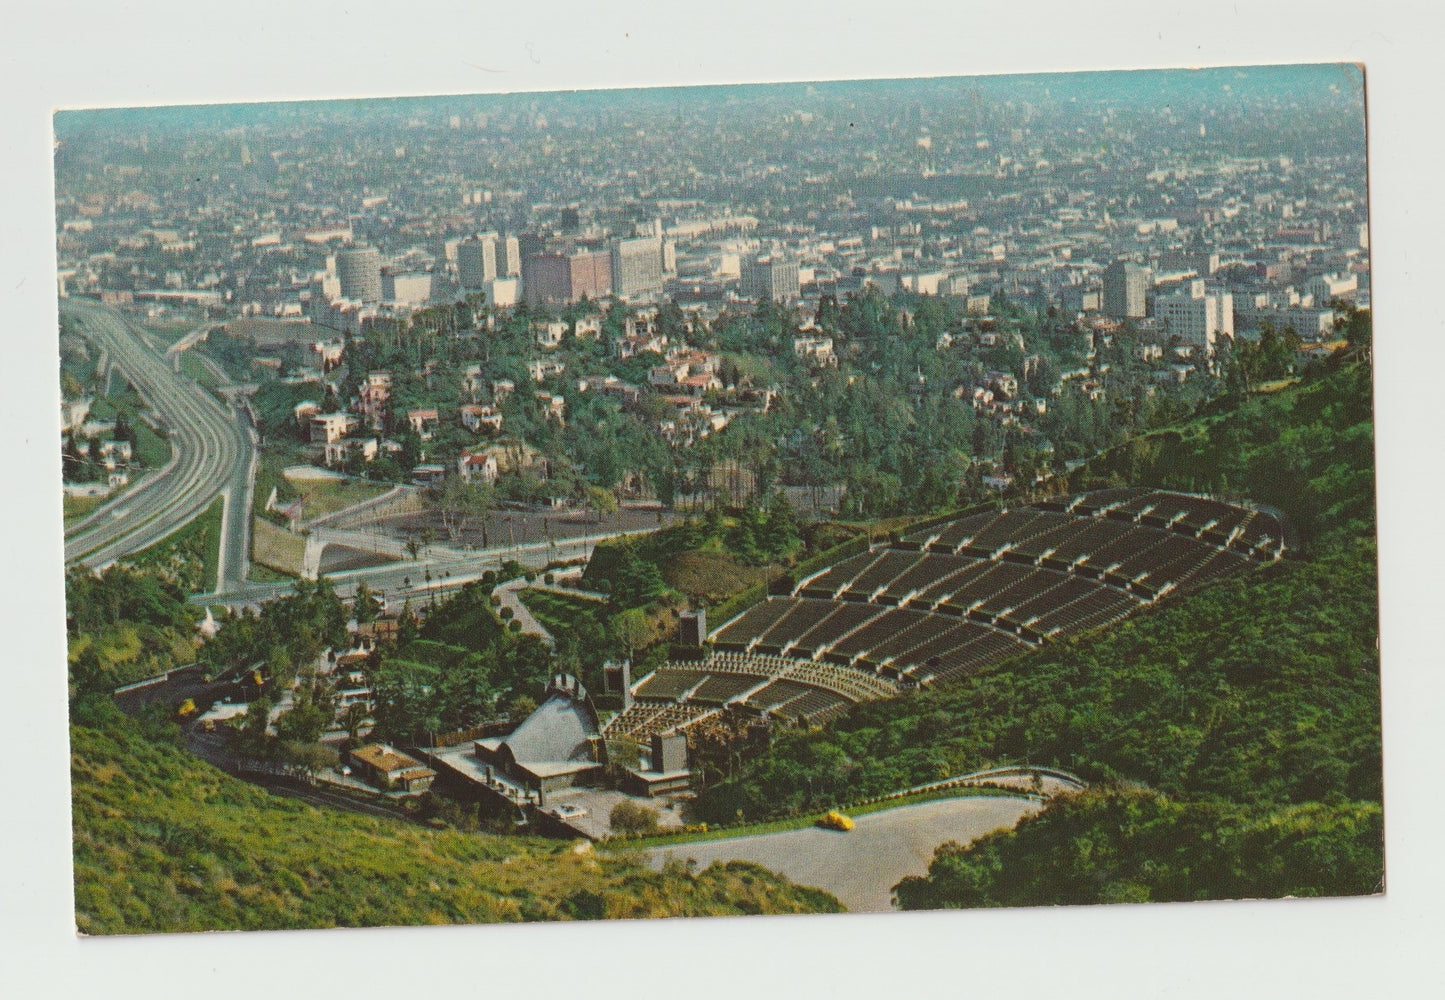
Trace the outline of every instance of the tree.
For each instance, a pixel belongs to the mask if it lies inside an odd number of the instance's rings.
[[[290,710],[278,717],[276,724],[278,735],[281,739],[303,744],[316,743],[329,720],[326,713],[313,700],[307,699],[298,703]]]
[[[616,498],[610,490],[589,486],[586,490],[586,506],[597,514],[599,524],[603,517],[615,515],[618,510],[618,504]]]
[[[264,758],[267,754],[267,729],[269,725],[269,716],[274,704],[269,697],[261,696],[250,703],[242,719],[239,735],[239,742],[242,749],[251,755]]]
[[[629,659],[634,658],[637,650],[650,642],[653,637],[653,629],[645,611],[640,608],[633,608],[614,616],[611,622],[612,635],[618,644],[626,653]]]
[[[292,742],[285,745],[284,749],[287,762],[300,769],[310,781],[314,781],[317,773],[328,768],[333,768],[339,764],[339,754],[333,748],[314,742]]]
[[[439,518],[450,539],[455,542],[472,522],[485,518],[495,499],[495,491],[490,485],[453,476],[439,489],[435,487],[428,491],[427,499],[430,508]]]
[[[609,815],[610,828],[615,832],[627,836],[644,836],[656,833],[659,827],[659,812],[655,809],[629,800],[625,800],[616,804]]]
[[[380,601],[375,597],[367,582],[363,580],[358,583],[354,603],[354,615],[358,623],[364,624],[375,620],[380,610]]]
[[[537,708],[537,704],[534,698],[524,693],[518,693],[508,703],[508,714],[512,720],[519,721],[531,715]]]

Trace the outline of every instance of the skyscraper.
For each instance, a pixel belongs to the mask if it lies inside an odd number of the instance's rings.
[[[612,291],[611,278],[611,254],[601,251],[576,251],[571,253],[546,252],[526,257],[523,261],[522,284],[527,303],[532,306],[575,303],[584,296],[594,299],[604,297]]]
[[[611,277],[612,291],[625,300],[655,295],[663,289],[663,268],[661,239],[655,235],[615,241],[611,250]]]
[[[520,277],[522,272],[520,243],[516,235],[509,235],[502,238],[499,243],[500,256],[498,261],[499,277]]]
[[[755,258],[744,258],[740,263],[740,293],[744,298],[790,302],[797,299],[800,293],[799,268],[798,263],[775,256],[760,256]]]
[[[1202,281],[1195,281],[1187,290],[1170,295],[1157,297],[1154,304],[1156,317],[1168,333],[1179,336],[1184,341],[1213,353],[1218,336],[1234,336],[1233,299],[1231,293],[1208,291]]]
[[[497,247],[497,235],[492,232],[469,237],[457,246],[457,261],[459,278],[464,289],[479,289],[498,276]]]
[[[342,298],[368,303],[376,303],[382,301],[381,258],[380,251],[373,247],[355,247],[339,251],[336,256],[336,269]]]
[[[1116,318],[1140,318],[1146,315],[1147,272],[1135,262],[1127,260],[1119,260],[1110,265],[1103,273],[1103,295],[1102,310],[1104,314]]]

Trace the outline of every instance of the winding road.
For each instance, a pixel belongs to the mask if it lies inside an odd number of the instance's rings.
[[[137,483],[81,521],[66,528],[65,562],[99,569],[154,544],[202,514],[219,494],[225,498],[217,587],[222,592],[243,586],[249,567],[250,502],[257,443],[245,414],[235,404],[225,405],[188,378],[175,372],[121,314],[97,303],[78,299],[63,299],[60,310],[78,321],[83,335],[106,354],[109,364],[121,372],[168,430],[173,456],[164,467],[141,478]]]

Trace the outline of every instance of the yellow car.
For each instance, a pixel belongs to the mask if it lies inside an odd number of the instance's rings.
[[[817,821],[817,825],[825,829],[847,832],[853,829],[855,824],[851,818],[837,811],[831,811]]]

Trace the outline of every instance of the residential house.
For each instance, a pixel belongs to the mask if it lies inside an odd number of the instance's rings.
[[[793,348],[796,355],[818,367],[833,367],[837,365],[838,361],[834,348],[834,343],[832,337],[798,337],[793,339]]]
[[[555,421],[559,424],[565,424],[565,398],[561,396],[552,394],[545,391],[538,391],[534,393],[534,397],[542,405],[546,419]]]
[[[413,432],[419,435],[422,440],[430,440],[434,430],[439,423],[439,415],[437,409],[413,409],[407,412],[407,418]]]
[[[100,452],[102,463],[107,471],[114,472],[119,466],[129,464],[132,456],[132,448],[129,441],[106,440],[100,443]]]
[[[324,461],[329,468],[344,464],[353,456],[359,454],[364,462],[369,463],[375,460],[380,449],[380,442],[376,437],[362,439],[346,438],[326,442],[324,452]]]
[[[533,331],[537,344],[544,349],[554,349],[559,346],[568,329],[566,323],[559,321],[545,321],[534,324]]]
[[[578,317],[575,321],[573,331],[576,339],[596,339],[600,337],[603,325],[603,318],[601,314],[593,313]]]
[[[499,433],[502,427],[503,419],[502,415],[494,406],[475,404],[467,404],[459,407],[459,415],[462,425],[468,430],[476,434],[484,430],[490,433]]]
[[[463,391],[474,401],[484,385],[481,365],[471,365],[463,371]]]
[[[311,419],[321,412],[321,406],[318,402],[308,400],[297,404],[293,409],[294,416],[298,427],[304,429],[310,425]]]
[[[371,372],[359,388],[359,411],[367,417],[373,427],[380,429],[383,424],[392,389],[392,378],[389,372]]]
[[[417,760],[385,744],[372,744],[349,751],[350,766],[366,780],[385,789],[397,788],[408,793],[424,791],[429,788],[436,776],[436,772],[424,766]]]
[[[565,373],[566,367],[564,363],[549,359],[539,359],[528,362],[528,373],[532,380],[539,383],[550,377],[557,376]]]
[[[457,464],[458,472],[467,483],[476,480],[489,484],[494,483],[499,476],[499,467],[496,455],[489,450],[482,451],[465,451],[458,457]]]
[[[359,422],[355,416],[347,413],[316,413],[310,418],[309,431],[309,440],[313,443],[331,444],[340,440],[358,426]]]

